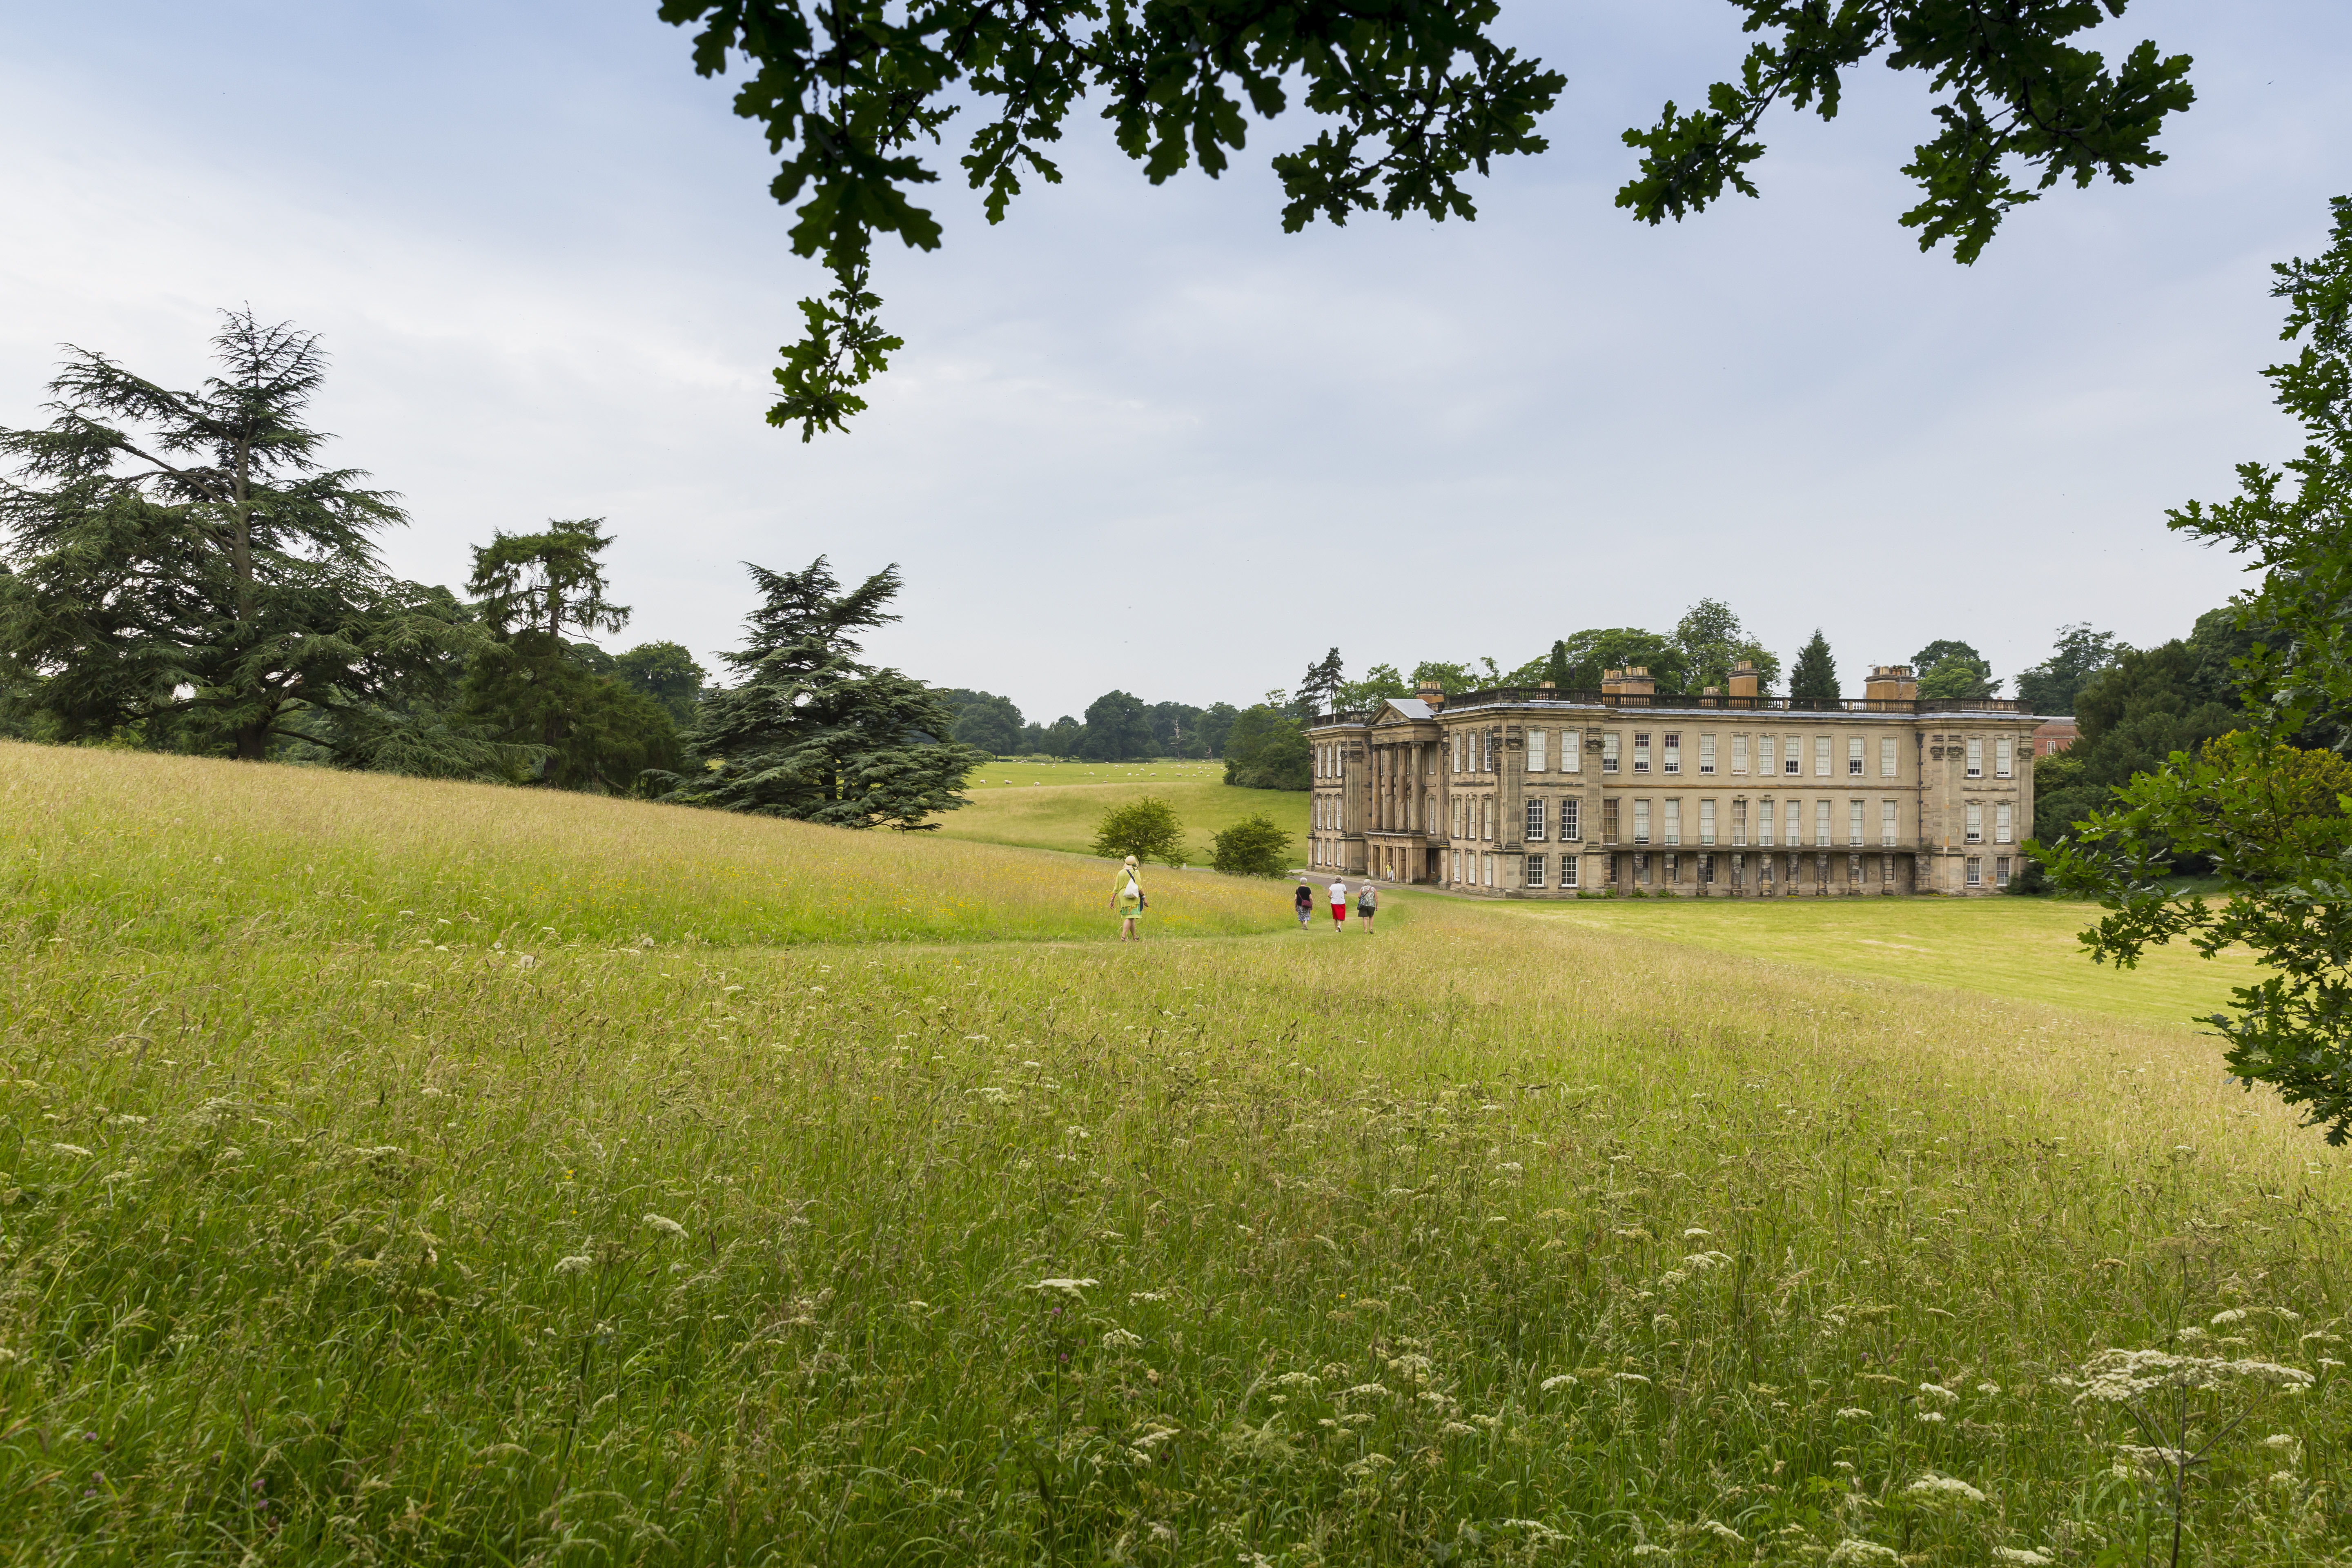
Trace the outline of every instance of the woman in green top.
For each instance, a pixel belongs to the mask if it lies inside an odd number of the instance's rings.
[[[1120,941],[1139,940],[1139,918],[1146,903],[1139,877],[1139,866],[1136,857],[1129,855],[1115,878],[1114,908],[1122,920]]]

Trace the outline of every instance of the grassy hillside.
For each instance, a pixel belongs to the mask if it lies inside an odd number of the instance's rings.
[[[1059,918],[1018,889],[1068,862],[934,840],[831,836],[853,943],[570,942],[534,953],[376,937],[201,870],[267,826],[237,792],[309,789],[278,815],[388,879],[438,867],[449,900],[478,882],[642,918],[602,880],[614,864],[719,889],[761,854],[814,856],[797,836],[624,805],[389,789],[384,782],[20,749],[0,752],[15,795],[77,798],[105,832],[51,822],[13,863],[46,902],[7,926],[0,1050],[0,1535],[7,1562],[795,1563],[2136,1563],[2169,1548],[2166,1492],[2119,1445],[2153,1442],[2076,1384],[2105,1347],[2158,1347],[2285,1372],[2216,1372],[2189,1403],[2212,1451],[2189,1487],[2186,1563],[2327,1564],[2352,1554],[2348,1160],[2219,1075],[2212,1043],[2176,1025],[1780,963],[1448,900],[1397,900],[1407,921],[1370,939],[1322,931],[1154,943],[869,941],[874,898],[927,854],[1025,935]],[[60,889],[152,889],[158,856],[185,881],[161,926],[64,907]],[[74,775],[89,767],[184,820],[142,838]]]
[[[1206,861],[1213,835],[1247,816],[1265,814],[1291,831],[1293,864],[1304,864],[1308,818],[1307,793],[1246,789],[1223,784],[1222,763],[1094,764],[995,763],[972,779],[971,805],[939,817],[941,834],[953,838],[1088,854],[1097,821],[1108,807],[1150,794],[1169,801],[1177,812],[1198,860]]]
[[[696,941],[709,943],[1082,938],[1111,930],[1109,871],[918,835],[867,833],[579,795],[0,742],[0,923],[30,933],[160,948],[227,938],[523,947]],[[1278,897],[1232,879],[1157,870],[1151,879],[1153,929],[1175,934],[1234,934],[1275,929],[1287,917]]]
[[[2251,983],[2258,967],[2242,950],[2209,960],[2185,947],[2155,948],[2135,970],[2119,972],[2086,962],[2075,935],[2095,917],[2095,907],[2063,899],[1901,899],[1580,900],[1570,904],[1511,906],[1528,918],[1866,976],[1885,977],[2171,1023],[2208,1015],[2227,1005],[2231,987]]]

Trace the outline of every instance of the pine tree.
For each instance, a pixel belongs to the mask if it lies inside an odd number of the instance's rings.
[[[1557,690],[1564,692],[1570,687],[1570,661],[1568,655],[1566,644],[1563,640],[1554,640],[1546,666],[1545,679],[1550,682]]]
[[[887,825],[904,831],[937,826],[926,818],[967,804],[961,792],[968,774],[986,759],[977,749],[948,741],[953,712],[934,689],[897,671],[859,663],[854,633],[898,619],[885,609],[903,583],[895,563],[845,594],[822,555],[802,573],[782,574],[750,567],[764,602],[748,619],[749,639],[742,650],[721,656],[740,682],[705,697],[685,742],[704,763],[703,771],[667,775],[670,802],[862,828]]]
[[[0,594],[0,664],[14,671],[12,702],[28,731],[61,740],[123,734],[144,743],[261,760],[278,744],[316,744],[322,720],[384,699],[389,681],[470,645],[479,629],[419,607],[414,587],[394,582],[377,565],[373,536],[406,520],[393,493],[363,486],[364,474],[321,465],[327,437],[303,422],[327,363],[317,337],[286,325],[266,326],[248,310],[226,313],[213,343],[222,370],[195,391],[172,391],[132,374],[104,355],[74,348],[50,387],[47,429],[0,429],[0,453],[17,459],[17,482],[0,481],[0,517],[15,572]]]
[[[615,662],[592,644],[567,641],[565,629],[618,631],[628,622],[630,608],[609,602],[599,554],[614,542],[599,519],[551,521],[547,531],[531,534],[496,533],[490,545],[477,547],[469,591],[477,595],[495,638],[475,659],[465,684],[464,721],[536,754],[510,774],[514,781],[613,794],[635,790],[648,770],[666,773],[680,762],[677,730],[663,705],[608,673]]]
[[[1790,695],[1792,703],[1835,706],[1842,697],[1834,662],[1822,631],[1818,628],[1797,657],[1790,670]]]

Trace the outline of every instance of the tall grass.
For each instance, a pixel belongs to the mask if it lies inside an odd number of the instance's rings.
[[[315,939],[279,922],[221,922],[222,940],[135,948],[99,923],[14,939],[0,1009],[0,1540],[10,1562],[924,1563],[2136,1563],[2169,1531],[2163,1489],[2117,1445],[2146,1442],[2068,1383],[2101,1348],[2173,1345],[2292,1366],[2314,1383],[2200,1394],[2237,1427],[2187,1494],[2193,1561],[2325,1564],[2347,1556],[2347,1166],[2273,1104],[2225,1085],[2210,1042],[2175,1026],[1774,965],[1435,900],[1392,930],[1145,944],[552,947],[533,953]]]
[[[0,921],[33,935],[161,948],[249,938],[390,945],[666,942],[691,939],[714,943],[1086,938],[1111,929],[1110,871],[989,847],[553,793],[0,742]],[[1275,929],[1288,917],[1280,891],[1218,877],[1162,871],[1153,874],[1151,926],[1176,934],[1230,934]]]

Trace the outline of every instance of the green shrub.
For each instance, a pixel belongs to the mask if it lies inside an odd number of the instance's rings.
[[[1286,871],[1290,839],[1286,831],[1265,814],[1254,814],[1213,837],[1212,865],[1216,871],[1231,875],[1276,877]]]
[[[1181,866],[1189,856],[1181,827],[1171,805],[1157,796],[1147,795],[1107,809],[1097,824],[1092,853],[1114,860],[1131,854],[1143,862],[1157,859],[1170,866]]]

